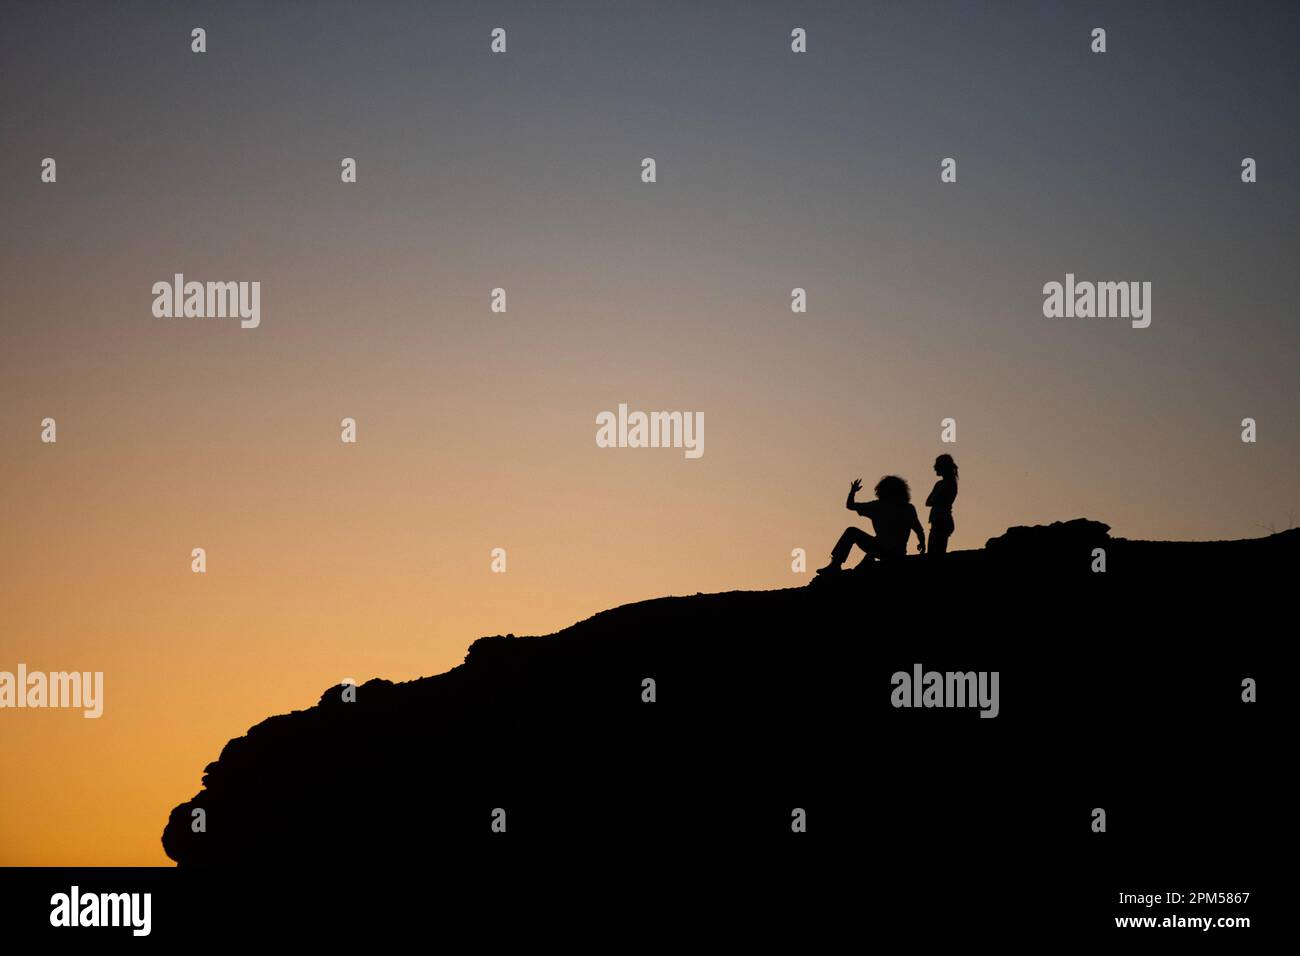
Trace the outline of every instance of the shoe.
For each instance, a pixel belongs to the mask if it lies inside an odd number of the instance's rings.
[[[832,562],[832,563],[816,570],[816,575],[833,574],[842,571],[842,567],[839,565]]]

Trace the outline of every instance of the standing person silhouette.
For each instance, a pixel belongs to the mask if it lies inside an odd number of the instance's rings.
[[[862,486],[861,478],[853,480],[846,502],[846,508],[871,519],[876,536],[872,536],[858,527],[850,526],[845,530],[832,550],[830,563],[815,573],[820,574],[839,572],[855,543],[866,553],[863,565],[877,558],[888,560],[905,557],[909,534],[914,531],[918,539],[917,551],[925,554],[925,533],[915,508],[910,502],[910,490],[906,480],[896,476],[884,476],[875,487],[876,499],[865,503],[857,503],[854,498]]]
[[[934,462],[934,472],[940,476],[926,500],[925,504],[930,507],[929,522],[931,530],[929,554],[937,555],[946,553],[949,539],[955,528],[952,512],[952,507],[958,492],[958,467],[951,455],[942,453]]]

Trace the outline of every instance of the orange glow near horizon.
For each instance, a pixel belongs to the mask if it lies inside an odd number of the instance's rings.
[[[1291,122],[1278,89],[1250,85],[1294,78],[1290,30],[1205,26],[1217,57],[1249,88],[1224,87],[1177,31],[1194,28],[1162,14],[1132,89],[1099,83],[1067,54],[1059,10],[1024,10],[1017,57],[998,18],[961,7],[918,17],[908,6],[828,17],[816,55],[788,54],[786,13],[757,7],[722,24],[717,15],[656,8],[654,17],[593,3],[580,18],[547,4],[514,11],[509,60],[487,55],[487,32],[427,7],[221,5],[210,11],[211,50],[189,53],[190,12],[166,6],[0,5],[0,670],[104,671],[105,711],[0,710],[0,865],[168,865],[159,840],[170,810],[199,791],[204,766],[263,718],[309,707],[342,680],[436,675],[460,663],[480,635],[552,633],[606,608],[665,595],[807,584],[791,571],[792,549],[804,548],[811,571],[845,528],[849,481],[891,473],[910,482],[918,507],[950,451],[961,466],[952,550],[980,547],[1009,526],[1085,517],[1107,522],[1118,537],[1184,540],[1256,537],[1295,521],[1298,420],[1293,149],[1262,135]],[[1067,273],[1153,283],[1153,322],[1045,319],[1041,287]],[[178,273],[197,281],[261,281],[261,327],[241,330],[237,319],[154,318],[151,286]],[[596,415],[626,402],[632,410],[702,411],[706,450],[597,448]],[[1234,181],[1241,149],[1261,151],[1261,182]],[[939,181],[940,158],[961,156],[959,184]],[[39,182],[40,157],[58,156],[59,181]],[[657,156],[659,182],[640,183],[640,159]],[[358,182],[340,182],[340,158],[358,157]],[[1108,53],[1106,68],[1132,71],[1134,53]],[[1259,421],[1259,443],[1239,440],[1241,419]],[[489,311],[491,289],[508,290],[508,312]],[[206,549],[207,574],[190,573],[191,549]],[[492,548],[507,549],[508,572],[490,572]],[[340,442],[340,420],[355,418],[359,441]],[[41,420],[57,420],[57,444],[40,442]],[[792,313],[791,289],[808,290],[808,312]],[[957,420],[957,443],[940,442],[941,421]]]
[[[826,414],[823,395],[765,390],[782,359],[710,387],[651,387],[658,368],[590,385],[568,370],[548,378],[534,365],[507,380],[502,359],[481,358],[492,374],[425,377],[399,348],[335,396],[331,376],[303,362],[258,383],[240,371],[255,360],[249,332],[212,327],[181,330],[194,342],[167,362],[141,362],[120,392],[88,385],[77,399],[29,380],[5,414],[7,531],[2,563],[5,630],[0,670],[103,670],[106,684],[103,718],[56,710],[1,712],[0,864],[166,864],[158,838],[170,808],[197,792],[203,768],[227,741],[266,717],[313,705],[322,691],[345,678],[406,680],[455,667],[478,635],[550,633],[607,607],[664,594],[787,587],[807,582],[790,571],[791,549],[802,546],[815,568],[852,515],[841,507],[850,478],[897,470],[910,478],[919,504],[933,479],[928,466],[938,451],[938,413],[903,412],[870,384],[848,388],[867,412]],[[1253,536],[1247,520],[1152,496],[1143,474],[1087,462],[1066,428],[1043,428],[1032,469],[1015,450],[1024,434],[982,433],[978,416],[959,415],[958,459],[963,471],[954,548],[976,547],[1010,525],[1085,516],[1108,520],[1118,536],[1172,538]],[[598,449],[594,414],[622,400],[639,407],[699,408],[707,418],[706,455],[692,462],[673,449]],[[58,444],[40,445],[38,422],[46,412],[58,418]],[[1080,415],[1048,401],[1025,413],[1049,421]],[[337,422],[345,414],[358,418],[359,443],[342,445]],[[208,573],[190,573],[192,547],[207,549]],[[507,548],[508,572],[490,573],[490,551]],[[160,331],[137,319],[142,355]],[[1225,460],[1223,471],[1249,483],[1254,472]],[[1127,422],[1121,444],[1139,441],[1140,423]],[[234,338],[250,352],[216,359]]]

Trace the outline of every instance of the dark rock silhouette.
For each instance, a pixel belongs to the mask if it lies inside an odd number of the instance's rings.
[[[202,792],[174,809],[163,834],[164,850],[184,867],[310,864],[345,859],[377,865],[490,858],[522,846],[558,862],[609,856],[677,861],[758,856],[808,880],[869,863],[894,874],[900,900],[923,878],[934,893],[944,879],[968,886],[991,861],[1032,872],[1115,872],[1117,883],[1138,881],[1135,852],[1206,866],[1262,844],[1239,787],[1205,769],[1206,754],[1228,754],[1245,766],[1266,767],[1258,705],[1241,703],[1241,681],[1269,671],[1279,638],[1269,621],[1291,619],[1289,585],[1300,551],[1300,529],[1242,542],[1149,542],[1110,538],[1107,525],[1081,519],[1045,527],[1013,528],[976,551],[956,551],[937,562],[914,556],[788,589],[659,598],[608,610],[547,637],[494,636],[474,641],[461,667],[407,683],[370,680],[345,704],[340,685],[307,710],[270,718],[229,743],[204,773]],[[996,720],[980,719],[976,710],[900,709],[890,705],[891,674],[916,666],[1000,672],[1001,708]],[[1086,818],[1093,806],[1107,806],[1114,830],[1143,838],[1091,842]],[[1197,829],[1197,815],[1217,799],[1221,826]],[[507,833],[491,832],[493,808],[506,810]],[[191,831],[192,809],[206,810],[207,832]],[[795,808],[807,812],[807,833],[791,832]],[[1091,571],[1096,547],[1106,549],[1106,573]],[[642,701],[644,678],[655,680],[656,701]]]
[[[1002,535],[987,540],[985,548],[999,556],[1006,554],[1014,559],[1035,560],[1045,557],[1062,557],[1069,561],[1073,556],[1082,552],[1090,552],[1093,547],[1105,547],[1109,542],[1110,527],[1103,523],[1086,519],[1075,519],[1067,522],[1055,522],[1051,525],[1027,527],[1023,526],[1012,527]]]

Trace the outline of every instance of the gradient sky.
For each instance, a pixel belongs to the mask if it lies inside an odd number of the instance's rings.
[[[1300,512],[1297,311],[1298,10],[1295,4],[813,3],[6,3],[0,9],[0,516],[0,669],[104,670],[106,712],[0,711],[0,864],[167,864],[158,839],[170,808],[193,795],[224,742],[267,716],[309,706],[342,678],[403,680],[447,670],[485,633],[547,634],[604,608],[661,594],[797,586],[790,549],[803,546],[815,568],[851,516],[842,506],[849,479],[901,472],[924,498],[934,455],[949,450],[962,466],[953,548],[977,547],[1009,526],[1088,516],[1129,538],[1241,538],[1291,526]],[[1041,287],[1070,271],[1082,279],[1151,281],[1154,321],[1142,331],[1119,319],[1045,320]],[[151,285],[178,272],[194,280],[261,280],[263,324],[153,317]],[[706,454],[595,447],[595,415],[618,406],[705,412]],[[509,53],[488,53],[492,27],[508,29]],[[1091,27],[1107,28],[1109,53],[1089,53]],[[792,27],[808,29],[809,53],[788,52]],[[358,159],[359,183],[339,183],[342,157]],[[491,548],[508,549],[508,573],[489,573]],[[808,314],[789,312],[792,287],[808,289]],[[1259,183],[1238,181],[1243,156],[1258,160]],[[338,441],[343,416],[358,420],[358,444]],[[507,288],[509,313],[488,312],[494,286]],[[38,441],[43,417],[58,419],[58,444]],[[938,182],[944,156],[958,159],[958,183]],[[940,419],[957,419],[957,444],[939,443]],[[191,548],[207,549],[208,574],[190,573]],[[193,26],[207,28],[208,53],[189,52]],[[58,160],[58,184],[39,182],[43,157]],[[657,159],[659,182],[639,182],[643,156]],[[1245,416],[1258,420],[1258,444],[1239,441]]]

